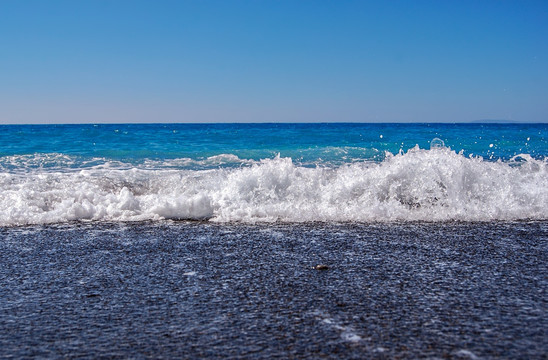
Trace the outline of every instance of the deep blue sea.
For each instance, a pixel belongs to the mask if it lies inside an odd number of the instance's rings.
[[[0,126],[0,226],[57,223],[72,221],[136,221],[172,219],[179,220],[191,219],[219,222],[316,222],[451,221],[548,220],[548,124],[326,124],[159,124],[13,125]]]

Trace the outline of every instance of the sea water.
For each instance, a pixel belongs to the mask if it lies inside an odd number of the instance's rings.
[[[71,221],[151,221],[167,219],[254,223],[269,222],[343,222],[542,220],[548,220],[548,124],[329,124],[145,124],[15,125],[0,126],[0,226],[60,223]]]

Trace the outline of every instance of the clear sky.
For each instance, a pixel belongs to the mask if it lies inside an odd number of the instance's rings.
[[[252,1],[80,0],[0,0],[0,123],[206,122],[457,122],[484,119],[500,119],[529,122],[548,122],[548,1],[460,0],[353,1],[259,0]]]

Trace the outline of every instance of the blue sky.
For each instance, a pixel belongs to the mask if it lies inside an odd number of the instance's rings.
[[[529,122],[548,122],[548,1],[296,1],[161,1],[50,0],[46,1],[2,0],[0,4],[0,123],[206,122],[457,122],[484,119],[501,119]]]

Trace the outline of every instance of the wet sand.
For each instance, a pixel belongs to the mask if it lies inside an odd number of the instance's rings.
[[[220,225],[199,222],[95,223],[0,229],[0,358],[44,357],[49,358],[314,358],[547,358],[548,346],[548,222],[441,223]]]

